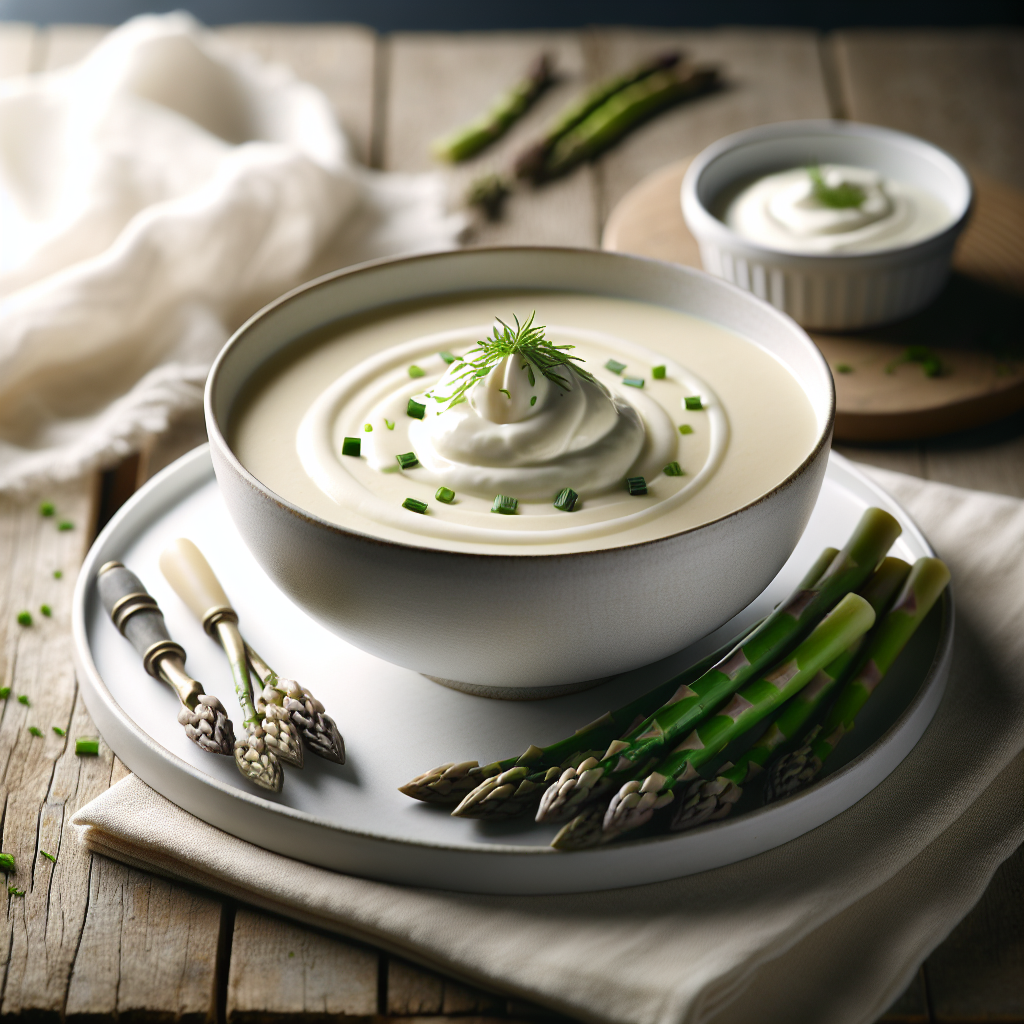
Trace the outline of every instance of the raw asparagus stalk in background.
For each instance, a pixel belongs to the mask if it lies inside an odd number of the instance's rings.
[[[765,786],[765,802],[769,803],[797,792],[811,784],[821,771],[825,761],[846,734],[853,729],[856,716],[947,586],[951,574],[944,563],[934,558],[922,558],[915,563],[896,602],[870,639],[864,655],[864,664],[843,687],[820,728],[813,731],[801,748],[782,757],[769,771]]]
[[[862,586],[902,530],[894,518],[879,508],[868,508],[851,537],[813,588],[800,588],[728,656],[692,684],[680,686],[667,703],[653,715],[642,732],[630,740],[613,740],[599,762],[589,758],[574,769],[567,769],[542,795],[537,821],[566,821],[577,815],[588,802],[610,795],[621,783],[642,772],[650,758],[660,758],[665,747],[692,728],[740,688],[779,661],[846,595]]]
[[[500,773],[487,778],[473,789],[452,812],[453,816],[483,818],[494,820],[510,818],[533,809],[545,788],[567,768],[576,768],[588,757],[597,756],[616,738],[628,738],[643,731],[649,719],[640,717],[658,707],[681,686],[693,682],[730,653],[761,624],[755,623],[721,648],[680,674],[614,712],[609,713],[568,739],[544,749],[540,767],[526,765],[519,759],[510,759],[487,768],[501,767]],[[839,552],[834,548],[825,548],[797,588],[808,589],[817,582]]]
[[[433,144],[432,151],[438,158],[450,162],[459,162],[473,156],[505,133],[508,129],[532,104],[553,80],[551,61],[547,55],[542,55],[533,64],[525,77],[496,99],[488,111],[472,122]]]
[[[647,822],[658,809],[672,802],[676,783],[689,781],[697,776],[697,768],[715,758],[725,747],[810,683],[820,671],[872,627],[875,617],[871,605],[858,594],[847,594],[786,659],[736,693],[728,705],[710,716],[687,735],[669,755],[658,762],[655,769],[625,783],[613,797],[604,816],[601,831],[586,837],[589,845],[608,841]],[[551,843],[557,849],[579,848],[585,837],[577,826],[560,832]]]
[[[786,743],[794,738],[824,701],[859,663],[859,656],[870,639],[870,633],[858,640],[828,665],[803,689],[784,705],[766,730],[736,764],[723,766],[712,780],[696,779],[678,800],[669,831],[687,830],[708,821],[719,820],[727,816],[742,794],[744,785],[759,774],[769,759]],[[900,558],[886,557],[859,592],[872,607],[879,621],[908,577],[911,566]]]
[[[515,162],[516,177],[537,180],[544,178],[544,166],[547,155],[562,137],[618,92],[658,71],[669,69],[677,64],[681,56],[679,52],[669,52],[657,56],[623,75],[607,80],[593,88],[581,98],[568,106],[549,128],[545,136],[522,153]]]
[[[307,748],[313,753],[328,760],[341,764],[345,763],[345,752],[344,741],[333,719],[325,713],[324,707],[307,688],[293,680],[280,677],[247,643],[245,647],[250,665],[265,686],[256,701],[257,712],[264,715],[267,705],[272,704],[284,710]]]

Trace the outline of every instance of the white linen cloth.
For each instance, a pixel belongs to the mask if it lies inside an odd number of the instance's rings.
[[[0,491],[46,479],[66,478],[119,458],[149,434],[161,431],[175,412],[198,405],[211,360],[235,328],[268,301],[318,273],[378,256],[451,247],[463,220],[445,212],[441,181],[436,176],[380,174],[357,166],[325,96],[283,67],[266,65],[247,53],[237,52],[181,12],[133,19],[114,31],[74,68],[0,82]]]
[[[337,874],[258,849],[197,820],[130,776],[80,810],[72,819],[90,849],[380,946],[438,969],[588,1020],[634,1024],[741,1023],[871,1024],[903,990],[921,962],[978,900],[996,867],[1024,840],[1021,808],[1024,732],[1024,577],[1024,502],[875,470],[871,474],[907,508],[951,568],[958,614],[950,684],[935,718],[916,748],[884,782],[855,806],[793,842],[740,863],[673,881],[594,894],[526,897],[477,896],[410,888]]]

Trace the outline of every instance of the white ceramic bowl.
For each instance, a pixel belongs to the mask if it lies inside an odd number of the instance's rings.
[[[849,330],[869,327],[903,318],[923,308],[938,295],[948,276],[954,245],[968,218],[972,200],[972,182],[960,164],[939,148],[905,133],[874,126],[841,121],[809,120],[759,126],[725,137],[702,151],[691,163],[682,183],[681,198],[684,219],[700,248],[702,263],[707,271],[761,297],[806,327],[828,330]],[[868,167],[888,177],[924,188],[947,203],[952,217],[948,227],[918,243],[874,253],[799,255],[779,251],[742,238],[711,212],[717,198],[730,186],[765,174],[816,163],[836,163]]]
[[[766,587],[793,551],[817,499],[829,450],[834,414],[834,393],[829,369],[808,336],[789,318],[749,294],[691,268],[597,251],[522,248],[436,254],[375,263],[335,273],[291,292],[256,315],[232,337],[213,366],[206,390],[206,412],[213,464],[228,510],[246,543],[273,581],[312,617],[354,645],[384,659],[483,695],[518,698],[555,695],[661,658],[692,643],[732,617]],[[246,381],[269,359],[309,331],[356,313],[447,293],[530,289],[582,292],[656,303],[711,320],[754,340],[788,366],[808,396],[818,425],[815,442],[806,459],[773,491],[717,521],[642,544],[570,554],[466,554],[383,540],[326,522],[273,493],[242,466],[225,439],[232,407]]]

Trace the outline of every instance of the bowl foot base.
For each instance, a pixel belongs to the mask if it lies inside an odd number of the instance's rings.
[[[605,681],[601,678],[560,685],[539,687],[514,687],[486,686],[452,680],[421,673],[426,678],[443,686],[476,696],[505,700],[536,700],[556,697],[579,692],[596,686]]]

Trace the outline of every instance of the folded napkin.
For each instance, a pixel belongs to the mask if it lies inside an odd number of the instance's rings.
[[[871,474],[908,508],[952,570],[957,612],[954,660],[947,692],[931,725],[915,749],[883,783],[852,808],[797,840],[746,861],[674,881],[592,894],[521,897],[478,896],[411,888],[346,876],[284,858],[233,838],[185,813],[130,775],[72,818],[90,849],[374,944],[485,987],[495,988],[588,1020],[645,1024],[688,1022],[871,1024],[903,990],[921,962],[978,900],[996,868],[1024,838],[1021,808],[1024,732],[1024,580],[1024,502],[874,470]]]
[[[357,167],[324,95],[286,70],[233,50],[182,13],[134,18],[105,38],[79,66],[0,82],[0,491],[44,479],[68,478],[124,455],[146,435],[164,429],[172,413],[199,404],[209,364],[232,331],[265,303],[318,273],[378,256],[451,247],[463,221],[445,213],[440,178],[428,175],[385,175]]]

